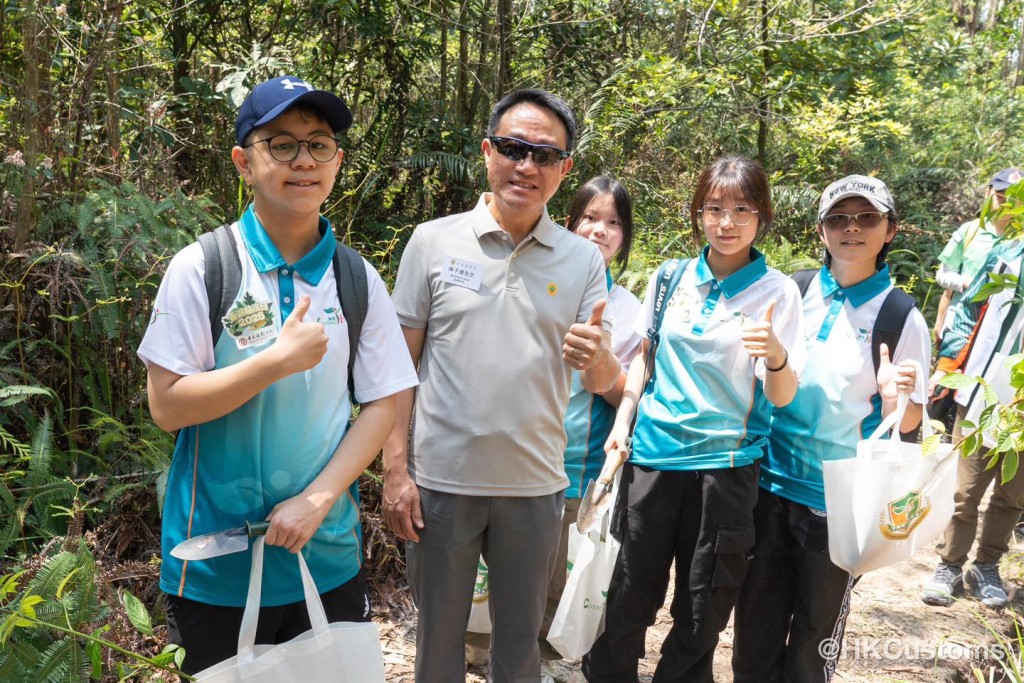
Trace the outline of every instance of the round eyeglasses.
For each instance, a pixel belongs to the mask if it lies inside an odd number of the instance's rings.
[[[744,226],[750,223],[758,214],[758,210],[745,206],[738,206],[732,209],[727,209],[714,205],[710,205],[702,207],[699,212],[705,224],[710,225],[719,225],[727,216],[735,226]]]
[[[305,144],[310,155],[316,162],[325,163],[331,161],[337,156],[339,149],[339,140],[327,134],[316,135],[306,140],[300,140],[289,134],[279,134],[260,140],[255,140],[244,146],[248,147],[261,143],[266,143],[271,157],[277,161],[286,163],[293,161],[298,157],[302,144]]]

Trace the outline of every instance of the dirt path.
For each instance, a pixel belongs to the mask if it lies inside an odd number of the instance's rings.
[[[930,549],[919,553],[911,560],[866,575],[854,590],[853,610],[847,626],[843,655],[835,680],[844,683],[875,683],[888,681],[962,683],[979,680],[970,673],[973,666],[984,670],[984,680],[988,682],[998,645],[1006,645],[1006,640],[999,641],[989,629],[1001,634],[1015,633],[1011,611],[992,612],[973,599],[962,599],[949,608],[936,608],[925,605],[919,599],[920,588],[934,570],[935,553]],[[395,605],[390,618],[379,619],[389,683],[412,682],[415,648],[415,616],[409,608],[400,608]],[[660,645],[671,624],[667,610],[663,609],[647,637],[647,657],[639,664],[642,683],[650,681],[659,657]],[[1015,612],[1024,613],[1024,593],[1015,594],[1024,580],[1024,554],[1017,548],[1004,557],[1002,569]],[[732,649],[732,626],[723,633],[716,655],[716,682],[727,683],[732,681],[729,665]],[[578,662],[557,662],[551,674],[560,683],[583,683]],[[484,669],[470,668],[466,681],[477,683],[486,681]],[[991,681],[1003,681],[997,673]]]

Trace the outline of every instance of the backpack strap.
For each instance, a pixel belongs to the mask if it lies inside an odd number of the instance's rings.
[[[348,324],[349,347],[348,376],[349,399],[353,404],[357,403],[354,392],[353,370],[362,328],[368,311],[368,283],[362,257],[355,250],[340,242],[336,242],[336,249],[332,262],[338,295],[343,315]]]
[[[241,285],[242,266],[237,252],[236,242],[229,224],[223,224],[214,230],[200,235],[198,241],[203,251],[205,264],[204,269],[204,278],[209,304],[209,316],[212,342],[215,346],[222,332],[222,320],[233,302]]]
[[[804,297],[809,288],[810,285],[814,278],[820,271],[820,269],[800,269],[791,274],[791,279],[795,281],[798,286],[801,296]]]
[[[877,375],[880,362],[880,350],[881,344],[885,343],[891,356],[899,343],[906,320],[910,313],[916,306],[916,299],[897,287],[893,287],[884,300],[874,323],[871,342],[873,366]],[[918,442],[921,431],[919,427],[909,432],[900,432],[899,437],[901,441],[912,443]],[[926,411],[922,419],[929,419]]]
[[[891,357],[899,343],[906,320],[910,313],[916,306],[916,299],[897,287],[893,287],[883,302],[875,321],[872,336],[872,358],[876,374],[880,363],[880,346],[884,342],[889,350]]]
[[[691,259],[672,259],[664,264],[661,269],[655,294],[652,325],[648,330],[646,336],[649,342],[646,357],[646,376],[643,386],[645,390],[654,379],[654,357],[660,338],[659,330],[664,316],[664,311],[674,292],[688,264]]]
[[[647,330],[647,337],[655,345],[658,341],[659,331],[664,314],[664,310],[672,296],[690,259],[672,259],[664,264],[661,270],[654,305],[652,326]]]

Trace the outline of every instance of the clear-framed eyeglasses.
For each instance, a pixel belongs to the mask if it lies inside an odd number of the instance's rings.
[[[747,206],[737,206],[732,209],[728,209],[715,205],[706,205],[698,211],[706,225],[719,225],[727,216],[731,221],[733,225],[740,226],[744,226],[750,223],[758,215],[758,210],[752,208]]]

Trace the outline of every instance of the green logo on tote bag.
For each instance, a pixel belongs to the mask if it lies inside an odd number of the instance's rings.
[[[928,496],[922,494],[918,491],[911,491],[900,498],[889,503],[886,508],[879,516],[879,528],[883,536],[890,540],[902,540],[908,538],[911,533],[925,518],[931,509],[931,502]]]

